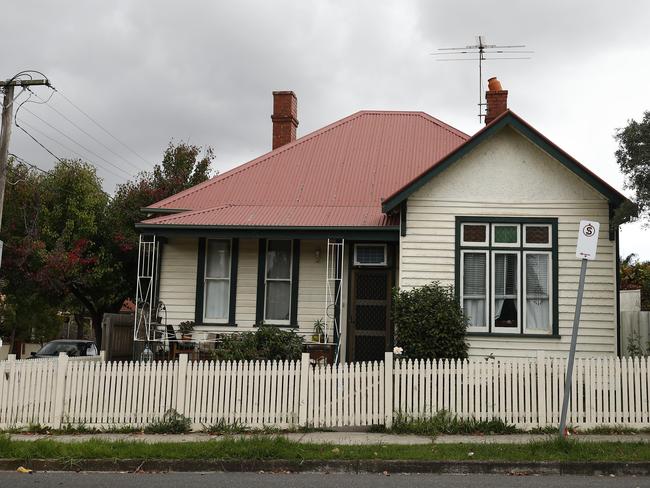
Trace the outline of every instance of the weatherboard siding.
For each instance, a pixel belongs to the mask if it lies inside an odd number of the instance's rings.
[[[255,324],[256,314],[257,270],[258,266],[258,239],[240,239],[239,243],[238,270],[236,301],[235,320],[238,328],[247,328],[252,330]]]
[[[162,257],[160,283],[160,299],[166,304],[168,324],[176,325],[183,321],[194,320],[195,310],[197,259],[198,242],[196,238],[174,238],[169,239],[165,245]],[[298,317],[299,333],[306,336],[311,335],[314,321],[324,316],[326,257],[326,240],[306,240],[301,242],[298,299]],[[239,239],[239,246],[235,318],[236,326],[204,325],[195,327],[197,331],[216,332],[251,331],[255,330],[257,289],[258,239]],[[320,257],[316,259],[316,250],[320,250]]]
[[[196,238],[170,238],[163,246],[159,285],[159,298],[165,305],[167,312],[167,322],[175,325],[184,321],[194,321],[195,313],[196,280],[198,243]]]
[[[313,325],[315,321],[324,317],[326,276],[327,240],[302,240],[301,244],[300,265],[300,277],[298,297],[298,322],[299,328],[309,334],[313,331]],[[319,258],[315,256],[318,250]]]
[[[550,355],[567,352],[569,344],[581,261],[575,258],[578,224],[582,218],[601,222],[597,259],[589,263],[583,305],[578,345],[578,353],[616,354],[616,265],[615,242],[608,239],[608,203],[603,197],[563,166],[511,129],[504,129],[426,184],[408,199],[407,234],[400,239],[400,287],[405,288],[420,286],[435,280],[454,285],[455,278],[455,221],[457,216],[512,217],[545,217],[558,218],[558,298],[560,339],[515,337],[469,337],[470,356],[527,357],[536,356],[539,350]]]

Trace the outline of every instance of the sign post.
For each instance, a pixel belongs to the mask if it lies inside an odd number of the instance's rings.
[[[599,223],[594,221],[588,221],[582,220],[580,224],[576,252],[576,257],[582,260],[577,294],[576,307],[573,324],[572,335],[565,381],[564,392],[559,432],[560,437],[566,436],[566,421],[569,401],[571,394],[572,376],[577,342],[578,330],[580,318],[587,264],[589,260],[595,259],[599,230]]]

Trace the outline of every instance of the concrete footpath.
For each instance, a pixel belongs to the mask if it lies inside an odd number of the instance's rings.
[[[475,435],[440,435],[435,437],[423,436],[357,432],[310,432],[306,433],[246,434],[229,435],[228,438],[271,437],[280,437],[300,443],[348,445],[380,445],[384,444],[399,445],[454,444],[523,444],[551,439],[554,435],[546,434]],[[10,439],[24,441],[34,441],[42,439],[49,439],[61,442],[81,442],[93,439],[99,439],[109,441],[133,441],[150,443],[173,442],[197,442],[218,441],[225,436],[196,433],[175,435],[159,434],[144,434],[140,433],[130,434],[102,433],[100,434],[56,435],[34,434],[11,434]],[[650,434],[631,434],[629,435],[574,435],[569,438],[582,442],[637,442],[650,443]]]

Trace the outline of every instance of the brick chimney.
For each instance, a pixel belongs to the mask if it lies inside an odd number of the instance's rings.
[[[297,114],[297,97],[293,91],[273,91],[273,113],[271,117],[273,125],[272,145],[272,149],[276,149],[295,140],[296,138],[296,130],[298,125]]]
[[[502,85],[496,77],[488,78],[488,91],[486,92],[487,112],[485,116],[485,123],[488,124],[508,109],[507,104],[508,91],[502,89]]]

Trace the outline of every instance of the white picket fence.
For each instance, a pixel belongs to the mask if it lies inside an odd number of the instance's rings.
[[[416,361],[394,360],[390,352],[383,362],[354,363],[330,366],[312,366],[307,354],[299,361],[210,362],[188,362],[186,355],[178,361],[146,363],[136,362],[72,361],[63,355],[54,361],[0,361],[0,428],[37,424],[58,427],[67,423],[101,428],[146,425],[161,418],[168,410],[173,409],[190,418],[195,429],[218,423],[243,425],[252,427],[275,426],[351,427],[384,424],[390,426],[397,415],[413,418],[428,418],[443,410],[464,418],[490,419],[497,418],[520,427],[543,427],[559,424],[566,360],[541,357],[529,359],[442,361]],[[576,358],[568,423],[577,426],[616,425],[647,426],[650,421],[648,358],[600,358]]]
[[[443,409],[462,418],[475,418],[481,420],[499,419],[522,428],[545,427],[559,424],[564,392],[566,359],[540,357],[533,359],[485,360],[399,361],[395,362],[393,411],[410,418],[428,418]],[[648,427],[650,421],[649,380],[649,358],[625,358],[607,357],[583,358],[577,357],[575,363],[567,421],[571,425],[585,427],[601,425],[625,425],[637,427]]]

